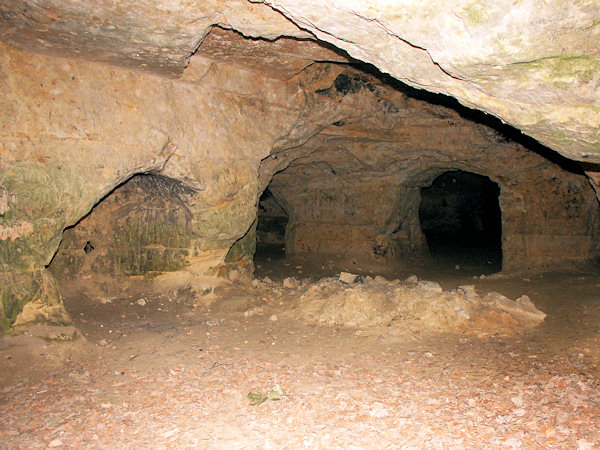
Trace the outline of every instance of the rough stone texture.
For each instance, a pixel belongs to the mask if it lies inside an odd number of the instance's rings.
[[[177,81],[99,64],[34,55],[2,45],[0,49],[0,78],[4,87],[0,95],[0,109],[7,112],[0,117],[0,160],[4,214],[0,218],[0,263],[2,272],[19,278],[30,276],[49,263],[59,244],[63,229],[74,224],[114,188],[138,173],[157,173],[178,181],[193,194],[187,203],[191,215],[185,261],[188,271],[203,274],[222,263],[232,243],[244,235],[254,221],[259,190],[257,175],[259,162],[274,146],[304,140],[337,118],[330,110],[338,106],[332,101],[325,101],[317,94],[299,89],[297,82],[276,82],[258,73],[198,56],[191,63],[181,81]],[[15,300],[3,291],[4,310],[12,310]],[[309,70],[316,81],[322,76]],[[318,109],[312,105],[317,99],[320,103]],[[20,305],[28,300],[21,296]],[[325,71],[325,80],[332,77]]]
[[[503,268],[507,271],[522,271],[534,268],[555,268],[591,259],[598,254],[599,210],[597,200],[581,169],[567,161],[553,162],[487,127],[465,119],[458,112],[445,107],[410,98],[373,78],[349,72],[341,74],[331,88],[322,92],[348,104],[355,112],[352,118],[329,127],[299,147],[279,156],[280,167],[269,188],[281,201],[290,217],[286,233],[286,250],[291,254],[337,255],[362,261],[408,261],[429,255],[419,219],[420,188],[430,185],[443,172],[459,169],[487,176],[500,187],[499,202],[502,214]]]
[[[528,0],[515,3],[508,0],[490,0],[483,2],[461,1],[394,2],[393,6],[377,0],[359,1],[319,1],[265,0],[301,27],[314,33],[318,38],[345,49],[352,57],[372,63],[382,70],[409,84],[451,95],[465,104],[488,111],[551,147],[574,159],[600,161],[600,60],[600,51],[597,44],[600,38],[600,7],[596,1],[570,2],[555,0],[547,2]]]
[[[17,327],[32,323],[43,324],[66,325],[71,324],[71,319],[62,302],[61,294],[54,278],[46,269],[41,269],[28,273],[0,273],[0,333],[8,331],[12,326]]]
[[[36,1],[3,0],[0,4],[1,39],[12,45],[34,51],[65,56],[74,56],[129,67],[136,67],[171,76],[180,76],[189,61],[190,57],[214,24],[233,28],[246,35],[274,39],[282,35],[302,37],[309,36],[278,13],[263,5],[258,5],[242,0],[222,2],[216,0],[199,2],[192,0],[173,1],[167,0],[151,0],[142,4],[132,0],[114,0],[104,1],[100,4],[94,1],[45,0]]]
[[[135,243],[119,270],[129,274],[168,268],[150,260],[150,265],[136,263],[156,252],[176,250],[175,268],[182,268],[190,278],[219,272],[224,264],[248,261],[255,250],[257,199],[278,171],[273,185],[291,218],[286,244],[294,253],[303,246],[325,254],[352,245],[346,256],[373,255],[374,245],[406,258],[426,253],[417,215],[420,189],[445,170],[459,168],[489,176],[501,186],[501,207],[503,212],[505,267],[515,268],[593,257],[597,249],[598,213],[594,195],[582,174],[568,172],[482,125],[469,122],[456,111],[408,97],[393,80],[369,75],[340,63],[348,60],[343,54],[309,40],[279,39],[273,43],[259,39],[247,40],[239,33],[216,28],[184,65],[213,22],[256,36],[276,37],[280,32],[302,38],[307,36],[264,5],[233,1],[223,5],[157,2],[140,7],[132,2],[105,3],[91,16],[88,2],[0,2],[3,40],[39,53],[33,53],[0,43],[0,162],[0,268],[4,282],[0,291],[4,328],[12,323],[25,304],[36,298],[41,275],[57,250],[65,229],[76,224],[101,200],[136,174],[151,174],[171,180],[187,194],[173,214],[173,227],[186,230],[186,236],[175,244],[146,226],[150,216],[142,208],[159,204],[134,190],[124,204],[112,210],[118,197],[105,203],[103,242],[107,243],[104,263],[118,259],[119,242]],[[63,251],[81,252],[85,230],[97,230],[91,215],[81,229],[67,232]],[[42,309],[57,303],[45,288],[39,301]],[[118,228],[119,211],[127,213],[132,229]],[[75,56],[78,48],[80,58],[70,59],[44,55],[38,52]],[[79,269],[62,264],[59,274]],[[86,58],[119,64],[111,67]],[[139,202],[139,208],[128,208],[127,202]],[[151,73],[130,68],[147,68]]]
[[[69,277],[80,274],[133,275],[143,275],[153,272],[174,271],[184,268],[194,239],[192,214],[188,206],[189,200],[196,192],[179,182],[163,176],[155,175],[137,175],[123,185],[119,187],[100,203],[83,219],[74,227],[65,230],[59,249],[50,266],[53,273],[60,277]]]
[[[287,0],[209,2],[153,0],[140,4],[131,0],[95,2],[89,0],[67,1],[3,0],[0,4],[0,39],[29,50],[81,57],[178,76],[201,41],[214,24],[234,29],[246,35],[273,39],[279,36],[315,37],[345,50],[353,57],[369,63],[411,85],[454,96],[464,104],[488,111],[570,158],[600,163],[600,71],[598,43],[600,36],[600,7],[596,1],[524,0],[515,3],[511,0],[459,1],[448,2],[433,0],[418,3],[406,0],[391,3],[378,0],[312,0],[300,2]]]

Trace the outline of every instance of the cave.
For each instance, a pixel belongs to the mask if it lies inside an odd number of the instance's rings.
[[[429,188],[421,188],[421,203],[419,209],[419,216],[422,229],[425,236],[430,254],[436,261],[458,270],[468,268],[471,272],[487,274],[500,272],[502,264],[502,236],[501,213],[498,199],[500,192],[498,185],[486,177],[472,173],[460,171],[450,171],[437,176]]]
[[[600,446],[600,303],[597,296],[600,283],[600,70],[597,45],[600,14],[592,2],[518,2],[507,7],[499,0],[476,2],[314,2],[232,0],[227,2],[112,2],[27,0],[0,4],[0,325],[0,437],[7,447],[345,448],[398,447],[524,447],[595,448]]]

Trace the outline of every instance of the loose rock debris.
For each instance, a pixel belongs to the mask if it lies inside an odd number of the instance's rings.
[[[483,299],[478,295],[473,285],[462,286],[450,292],[444,292],[437,282],[421,280],[412,275],[404,283],[399,280],[388,281],[382,277],[363,277],[343,271],[338,278],[326,278],[316,282],[300,284],[294,279],[286,278],[281,285],[269,280],[256,286],[267,292],[272,299],[285,297],[287,305],[292,305],[293,310],[287,312],[289,317],[299,317],[309,322],[334,326],[365,327],[385,326],[392,327],[395,333],[413,329],[422,329],[428,331],[473,331],[491,333],[498,331],[517,333],[542,322],[546,315],[537,309],[526,295],[514,301],[496,292],[489,293]]]

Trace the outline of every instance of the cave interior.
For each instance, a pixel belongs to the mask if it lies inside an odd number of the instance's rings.
[[[337,75],[329,87],[314,90],[316,97],[340,101],[344,119],[333,121],[299,145],[272,153],[261,160],[250,228],[242,228],[227,250],[226,264],[245,262],[242,270],[273,275],[286,257],[306,263],[313,278],[345,270],[399,277],[410,273],[479,275],[531,273],[554,270],[594,270],[598,252],[599,208],[594,192],[581,167],[490,116],[462,107],[452,99],[415,90],[383,75],[371,66],[354,63],[321,63]],[[189,203],[195,201],[195,188],[181,180],[154,171],[137,173],[115,187],[74,225],[67,227],[49,268],[59,277],[90,270],[111,275],[143,275],[184,268],[193,242],[195,217]],[[93,252],[82,251],[88,242],[93,246]],[[531,170],[539,171],[540,177],[531,178]]]
[[[471,438],[468,410],[477,408],[477,421],[511,408],[510,423],[531,425],[517,443],[568,446],[598,440],[599,307],[600,206],[590,164],[571,160],[491,114],[469,108],[449,96],[411,87],[328,43],[304,37],[250,38],[227,27],[213,26],[178,71],[167,60],[158,72],[99,58],[101,62],[3,47],[20,89],[7,90],[10,102],[22,97],[26,105],[7,141],[24,152],[0,180],[0,216],[9,226],[0,246],[4,266],[1,317],[3,334],[19,336],[34,323],[51,348],[10,343],[0,347],[9,362],[0,380],[10,386],[24,373],[33,380],[73,379],[102,386],[94,391],[104,422],[116,421],[115,405],[137,405],[139,391],[151,402],[169,405],[145,425],[146,444],[168,443],[201,448],[209,438],[221,448],[249,443],[271,448],[264,431],[276,419],[238,412],[241,405],[280,405],[285,423],[273,439],[281,445],[329,448],[329,437],[305,438],[323,416],[352,416],[351,431],[335,426],[338,448],[348,448],[365,423],[375,431],[358,448],[368,448],[377,433],[387,430],[390,446],[424,421],[441,430],[459,408],[462,440],[431,440],[432,446],[484,443],[498,446],[499,438],[516,439],[511,427]],[[111,433],[79,423],[81,434],[67,432],[62,412],[41,419],[59,422],[25,433],[26,444],[84,446],[101,439],[107,447],[118,445]],[[423,394],[414,411],[403,410],[399,402],[413,393],[416,385]],[[178,425],[170,431],[153,429],[173,414]],[[183,411],[191,398],[198,404],[177,415],[168,403],[174,397]],[[26,403],[17,387],[9,394],[17,406]],[[372,402],[364,389],[372,390],[376,402],[363,411],[356,404]],[[189,427],[207,423],[206,439]],[[227,416],[207,417],[217,403]],[[529,376],[528,385],[511,386],[512,380]],[[301,437],[292,436],[302,410]],[[79,406],[86,418],[98,407]],[[571,397],[553,398],[567,385]],[[538,404],[551,419],[536,417]],[[328,401],[314,402],[317,388]],[[78,342],[77,352],[61,341]],[[234,434],[229,438],[214,437],[223,431]],[[288,396],[279,383],[296,391]],[[412,436],[403,443],[423,444]],[[410,375],[415,382],[398,387]],[[8,417],[12,425],[23,416]]]

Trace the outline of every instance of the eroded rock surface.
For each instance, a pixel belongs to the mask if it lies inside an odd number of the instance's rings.
[[[350,70],[340,74],[328,88],[320,91],[323,96],[335,99],[353,112],[347,119],[336,122],[298,147],[277,154],[277,160],[265,160],[262,166],[278,167],[269,188],[290,217],[286,232],[286,251],[290,254],[341,256],[357,261],[378,263],[405,262],[423,258],[429,254],[420,209],[423,205],[422,188],[428,187],[442,174],[450,175],[457,170],[485,176],[498,190],[497,200],[501,213],[502,269],[508,271],[561,267],[594,258],[598,250],[599,212],[597,199],[580,167],[566,160],[550,159],[490,127],[470,120],[461,113],[442,104],[437,105],[413,98],[374,78]],[[438,228],[448,228],[448,223],[440,223]],[[471,187],[483,191],[482,185]],[[466,208],[463,214],[473,213]]]
[[[154,0],[141,5],[132,1],[91,2],[13,1],[2,2],[0,13],[4,41],[33,51],[80,57],[148,70],[178,77],[191,56],[214,24],[234,29],[247,36],[275,39],[280,36],[320,39],[348,52],[352,57],[369,63],[411,85],[454,96],[465,104],[490,112],[573,159],[600,162],[599,114],[598,107],[600,72],[598,48],[600,9],[595,1],[576,2],[524,0],[517,4],[508,0],[441,2],[434,0],[416,3],[407,1],[388,3],[377,0],[361,1],[297,1],[283,0],[210,2],[173,2]]]
[[[30,276],[51,261],[66,227],[74,224],[112,190],[138,173],[154,173],[179,182],[189,197],[186,204],[191,218],[187,226],[187,243],[184,247],[185,263],[193,272],[201,274],[222,263],[232,244],[245,234],[255,219],[259,188],[257,176],[258,165],[277,141],[281,147],[289,141],[305,140],[335,119],[336,103],[322,100],[318,94],[300,89],[297,82],[275,81],[256,72],[200,57],[194,60],[181,81],[86,62],[35,55],[2,45],[0,49],[1,75],[5,88],[0,96],[0,107],[8,113],[1,117],[1,149],[2,184],[7,200],[1,220],[0,263],[5,276]],[[2,300],[6,311],[22,300],[11,293],[10,282],[2,285]],[[310,71],[315,80],[332,77],[329,70],[321,74]],[[293,129],[297,122],[305,124],[302,128]]]
[[[256,243],[256,208],[260,195],[273,180],[272,191],[291,218],[285,236],[289,252],[340,253],[345,257],[418,257],[427,253],[417,216],[419,190],[444,171],[460,169],[482,174],[497,182],[501,189],[504,265],[509,269],[575,262],[595,257],[598,250],[598,205],[580,167],[566,168],[542,158],[521,142],[462,116],[466,110],[424,102],[425,96],[351,59],[360,58],[409,83],[453,95],[467,103],[489,109],[572,157],[593,160],[597,113],[589,108],[596,100],[598,74],[594,67],[568,74],[559,85],[535,74],[559,71],[554,56],[540,56],[545,63],[528,65],[526,75],[535,80],[515,87],[511,76],[500,77],[488,63],[523,69],[520,52],[515,60],[494,59],[492,50],[474,66],[478,51],[459,55],[455,46],[429,53],[385,31],[384,21],[392,28],[402,26],[404,14],[372,20],[381,10],[364,5],[295,5],[229,2],[225,5],[155,1],[141,7],[131,2],[110,2],[96,8],[85,2],[5,2],[0,6],[2,29],[0,52],[0,107],[5,113],[0,118],[0,250],[2,325],[5,330],[37,292],[39,280],[58,249],[65,229],[79,223],[82,227],[67,234],[54,271],[59,277],[80,272],[88,255],[104,255],[93,270],[134,274],[181,268],[188,278],[227,273],[226,265],[249,265]],[[125,185],[137,174],[150,174],[181,188],[185,198],[173,209]],[[596,13],[586,4],[568,11],[576,31]],[[152,206],[173,214],[156,229],[147,226],[158,216],[147,213]],[[515,100],[509,90],[541,94]],[[597,27],[592,24],[576,36],[592,38]],[[117,196],[94,212],[92,208],[114,191]],[[476,68],[485,68],[485,81],[473,81]],[[118,186],[133,207],[118,204]],[[536,33],[555,20],[544,14]],[[585,60],[598,49],[579,46]],[[88,235],[93,231],[106,246],[97,247]],[[548,129],[563,133],[558,141],[548,138]],[[566,83],[575,95],[557,95]],[[443,6],[434,15],[439,22],[448,11]],[[355,42],[347,37],[348,27],[355,29]],[[279,8],[302,28],[274,11]],[[427,34],[423,46],[440,37]],[[595,166],[585,166],[593,182]],[[457,33],[457,42],[468,43],[464,34]],[[315,42],[314,35],[338,47]],[[565,101],[582,103],[575,110]],[[387,36],[374,45],[383,30]]]
[[[266,1],[320,39],[345,49],[352,57],[372,63],[382,70],[409,84],[451,95],[467,105],[486,110],[571,158],[598,162],[600,113],[598,109],[600,82],[599,52],[598,48],[600,8],[596,2],[567,3],[561,0],[541,3],[533,0],[514,3],[506,0],[442,2],[435,1],[415,3],[408,1],[397,2],[392,5],[375,0],[355,2],[338,1],[328,2],[315,1],[298,3],[291,0]]]

